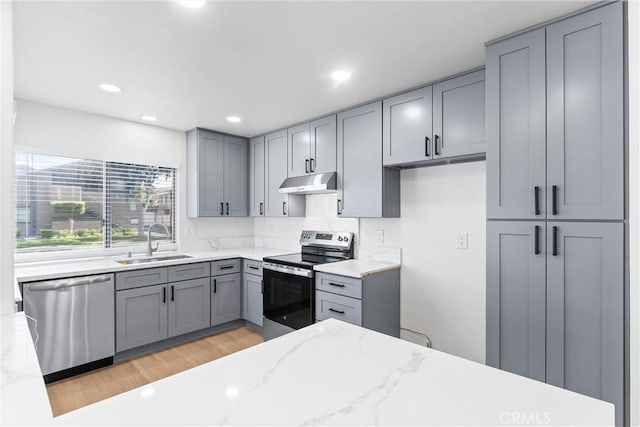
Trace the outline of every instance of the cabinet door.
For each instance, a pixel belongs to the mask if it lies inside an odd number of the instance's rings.
[[[198,130],[198,216],[220,216],[223,214],[224,192],[224,143],[223,136],[218,134],[206,131]]]
[[[433,88],[433,118],[434,158],[462,156],[486,152],[485,135],[485,71],[481,70],[436,84]]]
[[[287,176],[291,177],[304,175],[310,173],[310,130],[309,123],[307,123],[287,129],[288,146],[287,169]]]
[[[169,300],[168,309],[168,336],[173,337],[193,331],[205,328],[210,326],[210,278],[203,278],[172,283],[168,285]]]
[[[382,157],[382,102],[375,102],[370,104],[339,113],[338,118],[338,150],[337,154],[338,168],[337,180],[338,190],[338,215],[345,217],[382,217],[382,188],[383,184]]]
[[[241,277],[240,273],[235,273],[211,278],[211,326],[217,325],[242,318],[241,283]]]
[[[250,216],[263,216],[265,212],[265,147],[264,136],[251,139],[250,164],[249,168],[250,176]]]
[[[167,338],[167,291],[166,284],[119,291],[116,294],[116,351],[118,352],[162,340]]]
[[[247,183],[248,179],[248,147],[246,139],[229,136],[224,136],[224,159],[225,171],[224,188],[225,216],[248,216],[248,187]]]
[[[624,362],[624,288],[623,223],[594,223],[548,222],[547,277],[547,382],[554,385],[616,404],[616,425],[622,425]]]
[[[257,325],[262,326],[263,308],[262,277],[249,274],[245,274],[243,280],[243,318]]]
[[[547,134],[548,155],[547,160],[547,196],[548,218],[569,219],[623,219],[624,176],[623,45],[622,3],[614,3],[551,25],[547,27],[547,109],[548,113]],[[554,201],[553,186],[556,186],[555,202],[556,208],[554,213],[553,207]]]
[[[487,228],[487,364],[498,368],[545,382],[545,297],[546,293],[545,280],[545,222],[511,222],[489,221]]]
[[[545,30],[543,28],[488,46],[486,52],[486,70],[487,202],[487,217],[497,219],[532,219],[545,217],[546,156],[545,141],[545,113]]]
[[[331,115],[311,122],[310,127],[310,173],[323,173],[336,171],[336,140],[337,136],[336,125],[336,115]]]
[[[286,216],[286,211],[287,194],[279,193],[279,187],[287,177],[287,133],[285,129],[265,136],[266,175],[266,186],[265,190],[266,194],[266,216]]]
[[[423,88],[399,95],[383,100],[383,165],[396,165],[416,162],[432,158],[433,153],[432,134],[432,86]]]

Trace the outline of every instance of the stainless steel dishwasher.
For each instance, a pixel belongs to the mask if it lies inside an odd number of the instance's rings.
[[[114,274],[97,275],[38,282],[23,283],[23,292],[24,310],[35,345],[41,369],[46,383],[54,381],[104,366],[112,364],[115,349]]]

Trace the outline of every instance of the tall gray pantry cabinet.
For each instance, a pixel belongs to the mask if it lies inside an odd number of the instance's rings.
[[[487,144],[487,364],[614,403],[616,407],[616,425],[623,425],[625,416],[624,385],[624,110],[623,6],[620,2],[605,5],[489,45],[486,54]]]

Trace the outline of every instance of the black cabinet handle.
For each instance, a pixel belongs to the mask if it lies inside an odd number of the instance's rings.
[[[217,293],[217,279],[214,278],[213,280],[214,284],[214,288],[213,292],[216,293]]]
[[[434,135],[434,155],[440,155],[440,153],[438,149],[438,143],[439,137],[438,135]]]
[[[534,239],[534,254],[536,255],[540,254],[539,239],[540,226],[537,226],[537,224],[534,228],[534,234],[535,232]]]
[[[557,205],[557,197],[558,187],[557,185],[553,185],[552,188],[552,213],[553,215],[557,215],[558,214]]]
[[[163,298],[162,302],[165,303],[166,303],[166,287],[163,287]]]
[[[260,202],[259,207],[259,214],[262,215],[264,214],[263,207],[264,207],[264,203],[262,202]]]
[[[175,299],[175,288],[172,284],[171,289],[171,301],[174,301]]]
[[[343,284],[336,283],[330,282],[328,282],[329,285],[337,287],[343,288],[346,286]]]
[[[283,201],[282,204],[282,211],[283,215],[286,215],[286,202]]]
[[[250,265],[249,268],[254,270],[258,270],[259,268],[260,267]]]
[[[228,217],[229,213],[229,202],[227,202],[226,205],[226,214]]]
[[[430,156],[429,145],[430,147],[430,139],[429,137],[425,137],[425,156],[428,157]]]
[[[305,159],[305,173],[309,173],[309,159]]]
[[[540,191],[540,187],[539,186],[535,186],[534,189],[534,197],[535,215],[540,215],[539,196]]]
[[[261,280],[261,293],[264,294],[264,280]]]
[[[337,214],[340,215],[342,214],[341,209],[341,199],[338,199],[337,202]]]
[[[338,310],[331,308],[329,308],[329,311],[340,314],[344,314],[343,315],[346,313],[343,311]]]
[[[224,203],[222,202],[220,202],[220,215],[224,215]]]
[[[233,268],[234,266],[232,263],[231,265],[227,265],[221,266],[218,268],[221,270],[225,270]]]
[[[556,256],[558,255],[557,246],[557,238],[558,228],[557,226],[553,226],[552,235],[553,233],[552,244],[552,256]]]
[[[315,160],[314,158],[310,158],[310,172],[313,173],[315,169]]]

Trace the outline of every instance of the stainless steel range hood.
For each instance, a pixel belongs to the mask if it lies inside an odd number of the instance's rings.
[[[298,194],[314,194],[335,193],[337,190],[336,179],[337,181],[336,172],[330,172],[326,173],[322,173],[306,175],[296,177],[292,177],[285,179],[279,188],[279,192],[283,193]]]

